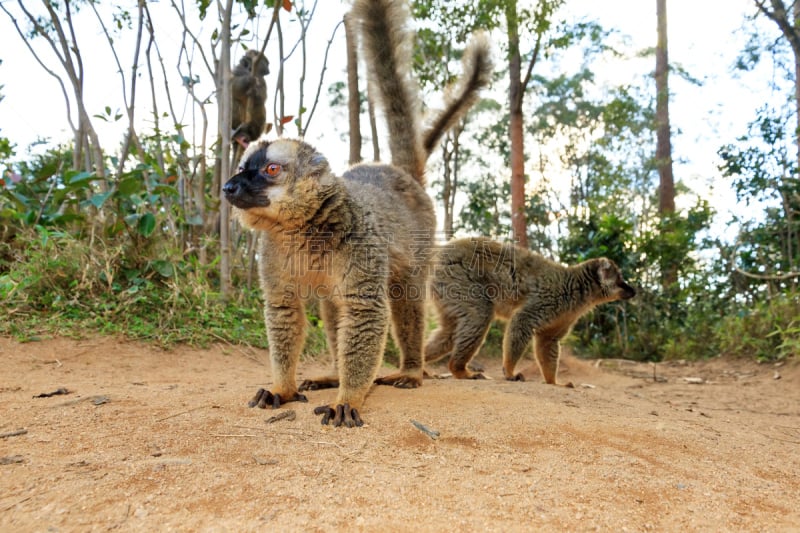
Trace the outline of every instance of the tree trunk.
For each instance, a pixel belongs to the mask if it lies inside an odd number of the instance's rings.
[[[449,198],[447,200],[447,208],[450,215],[449,225],[445,226],[446,236],[448,240],[454,235],[454,218],[455,198],[458,188],[459,180],[460,160],[461,156],[460,149],[460,136],[463,131],[463,120],[453,131],[453,159],[452,176],[450,182]]]
[[[522,112],[523,92],[521,76],[521,59],[519,45],[519,37],[518,20],[516,0],[510,0],[506,9],[509,52],[509,109],[510,113],[509,128],[509,133],[511,145],[510,164],[511,168],[511,222],[514,240],[522,247],[528,248],[527,233],[527,225],[525,209],[525,180],[524,155],[523,116]]]
[[[54,5],[49,2],[45,2],[45,6],[48,12],[52,26],[57,35],[58,43],[63,54],[60,58],[72,85],[78,109],[79,128],[88,138],[88,142],[84,141],[87,150],[94,162],[94,170],[96,175],[101,178],[105,178],[105,171],[102,150],[98,137],[94,129],[88,112],[85,106],[83,91],[83,76],[82,57],[73,28],[70,6],[70,1],[64,2],[65,15],[64,19],[70,32],[70,40],[66,35],[61,21],[61,17],[55,10]],[[42,35],[46,35],[45,30],[40,30]],[[100,186],[106,186],[103,179]],[[55,44],[51,40],[51,44],[55,49]],[[87,170],[91,171],[91,166],[87,166]]]
[[[443,215],[443,236],[445,241],[449,241],[453,234],[453,218],[451,198],[454,194],[453,185],[453,175],[451,166],[454,156],[454,149],[451,148],[451,142],[454,136],[453,132],[448,132],[441,143],[441,152],[443,169],[442,176],[442,202],[444,210]]]
[[[657,96],[656,101],[656,133],[657,137],[656,156],[656,163],[659,175],[659,213],[663,220],[667,218],[675,211],[675,193],[671,154],[671,139],[669,117],[669,99],[668,76],[669,67],[668,56],[667,23],[666,0],[657,0],[657,35],[655,79]],[[662,285],[665,289],[677,282],[677,270],[674,257],[665,257],[662,266]],[[672,232],[670,225],[662,224],[662,232]]]
[[[361,150],[361,146],[362,142],[360,128],[360,102],[358,80],[357,33],[354,31],[352,18],[347,13],[344,17],[344,23],[346,40],[347,58],[348,91],[349,135],[350,148],[349,163],[352,165],[362,161]]]
[[[793,19],[796,23],[792,27],[794,38],[790,40],[794,53],[795,75],[795,109],[797,124],[795,134],[795,141],[797,149],[797,172],[800,172],[800,34],[796,25],[800,19],[800,2],[795,2],[793,10]]]
[[[795,67],[795,100],[797,123],[797,128],[795,137],[795,141],[797,148],[797,158],[798,168],[800,168],[800,32],[798,28],[798,23],[800,15],[800,2],[793,2],[793,19],[790,21],[783,0],[769,0],[773,10],[766,9],[765,4],[766,0],[754,0],[756,6],[763,14],[776,23],[793,50]]]
[[[659,213],[664,214],[674,212],[674,181],[672,169],[671,150],[671,141],[669,117],[668,60],[666,0],[657,0],[658,36],[656,51],[656,63],[655,78],[657,95],[656,104],[656,118],[657,136],[656,159],[660,180],[659,203]]]
[[[795,107],[796,121],[795,140],[797,151],[796,160],[797,166],[794,172],[795,178],[800,172],[800,47],[795,48],[795,43],[800,44],[800,37],[797,26],[800,20],[800,2],[794,2],[793,11],[793,19],[795,23],[792,27],[795,37],[792,41],[793,46],[795,69]],[[783,199],[784,211],[786,213],[787,229],[787,245],[788,271],[793,272],[797,268],[794,262],[795,255],[798,242],[797,238],[798,234],[794,220],[795,211],[793,210],[791,202],[782,191],[781,195]],[[796,278],[791,278],[791,285],[795,288],[797,282]]]
[[[373,151],[373,161],[380,161],[380,149],[378,137],[377,123],[373,95],[372,96],[373,87],[369,80],[367,80],[367,93],[368,112],[369,120]]]
[[[220,142],[220,152],[219,156],[220,170],[220,198],[224,197],[221,188],[230,176],[230,141],[231,107],[230,80],[231,16],[233,0],[226,0],[225,9],[222,15],[222,27],[220,37],[220,59],[217,69],[217,87],[219,112],[218,119],[218,127]],[[231,279],[231,258],[229,206],[226,200],[219,203],[220,218],[220,296],[225,301],[229,298]]]
[[[792,17],[790,21],[784,2],[780,0],[770,0],[771,10],[765,6],[767,0],[754,0],[758,10],[777,25],[791,46],[794,55],[795,75],[795,111],[796,117],[795,142],[797,152],[794,171],[788,176],[784,176],[783,180],[795,178],[800,171],[800,2],[792,2]],[[781,191],[786,222],[787,236],[786,254],[789,260],[789,270],[793,272],[795,268],[793,260],[798,243],[798,233],[795,227],[794,204]],[[796,283],[793,277],[792,285]]]

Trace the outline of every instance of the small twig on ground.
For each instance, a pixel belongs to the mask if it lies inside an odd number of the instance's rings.
[[[412,419],[410,422],[418,429],[430,437],[431,439],[436,440],[440,436],[440,432],[432,429],[419,422]]]
[[[87,348],[73,353],[66,357],[61,357],[65,360],[71,360],[91,352],[93,348],[95,348],[99,345],[95,344],[90,345],[80,345],[81,347],[88,346]],[[57,364],[57,368],[63,365],[60,359],[42,360],[37,357],[33,357],[34,360],[41,362],[44,364]]]
[[[42,393],[38,395],[33,396],[33,398],[46,398],[58,395],[63,395],[70,394],[69,390],[63,387],[60,387],[54,391],[47,393]]]
[[[321,441],[316,441],[312,444],[325,445],[334,446],[338,448],[343,451],[345,451],[343,447],[338,444],[333,442]]]
[[[201,405],[181,412],[176,413],[157,419],[156,422],[159,422],[172,418],[185,414],[195,411],[202,408],[206,407],[205,405]]]
[[[772,436],[762,432],[759,432],[761,435],[768,439],[783,442],[795,444],[800,444],[800,441],[796,440],[788,439]]]
[[[239,425],[234,425],[231,427],[250,430],[260,432],[262,437],[271,436],[269,437],[277,436],[306,437],[310,437],[316,435],[316,433],[310,432],[300,428],[288,426],[288,427],[284,426],[284,430],[277,430]]]
[[[258,428],[250,426],[240,425],[232,425],[232,427],[241,429],[245,429],[255,431],[263,431],[263,428]]]
[[[102,395],[94,395],[96,396],[81,397],[54,405],[53,408],[73,406],[78,404],[82,402],[88,401],[92,402],[94,406],[99,406],[104,404],[110,402],[110,398],[106,396]]]
[[[246,434],[213,434],[212,437],[227,438],[234,438],[243,437],[252,438],[261,437],[260,435]]]
[[[278,464],[278,460],[273,458],[274,459],[265,459],[258,457],[254,454],[252,457],[254,461],[258,464],[263,466],[268,465],[274,465]]]
[[[244,350],[238,345],[232,343],[219,335],[212,332],[211,335],[216,338],[221,342],[227,344],[231,348],[237,351],[246,358],[254,361],[264,366],[264,362],[255,355]],[[244,343],[251,351],[254,347],[249,344]]]
[[[2,509],[2,512],[5,512],[20,504],[25,502],[31,499],[34,496],[29,496],[27,497],[22,499]]]
[[[0,439],[27,434],[29,430],[25,429],[19,429],[17,430],[0,434]]]
[[[121,525],[125,523],[130,515],[131,504],[129,503],[128,502],[126,510],[122,519],[108,529],[116,529],[120,527]]]
[[[266,424],[271,424],[284,419],[291,421],[296,420],[296,414],[294,410],[287,410],[279,413],[266,419]]]

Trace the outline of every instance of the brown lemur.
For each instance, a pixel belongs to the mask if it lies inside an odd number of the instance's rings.
[[[251,144],[243,155],[239,172],[224,185],[225,194],[243,225],[260,232],[259,271],[263,293],[273,381],[272,390],[259,389],[249,406],[276,408],[289,401],[307,401],[296,383],[295,374],[305,335],[304,300],[318,297],[329,346],[335,356],[338,378],[305,381],[305,388],[311,389],[338,381],[338,395],[334,404],[317,407],[314,414],[322,415],[322,423],[349,427],[363,425],[359,411],[373,382],[411,388],[423,383],[424,299],[435,225],[434,207],[424,189],[426,160],[446,130],[456,123],[477,100],[479,90],[489,84],[492,69],[487,38],[479,34],[466,49],[463,60],[464,74],[445,99],[445,109],[436,114],[424,133],[419,132],[419,96],[410,76],[411,49],[407,3],[390,0],[355,0],[352,11],[360,28],[367,64],[387,120],[392,164],[361,164],[353,166],[340,177],[333,174],[325,157],[304,141],[292,139],[260,140]],[[389,316],[402,357],[399,372],[375,380],[384,352]]]
[[[561,341],[579,318],[600,303],[631,299],[636,292],[623,278],[617,265],[608,258],[591,259],[573,266],[565,266],[549,260],[538,254],[510,243],[500,243],[484,238],[465,238],[449,242],[439,247],[433,259],[430,282],[432,297],[439,316],[439,327],[431,335],[425,347],[425,362],[436,361],[449,354],[449,370],[456,379],[484,379],[484,375],[466,367],[482,345],[493,319],[497,317],[507,320],[503,341],[503,373],[507,380],[525,380],[521,373],[515,373],[516,366],[533,337],[535,355],[546,384],[556,384]]]
[[[266,57],[256,50],[248,50],[232,71],[231,84],[231,115],[232,137],[242,148],[237,148],[240,155],[249,143],[259,138],[264,132],[266,125],[266,113],[265,104],[267,96],[267,89],[265,77],[269,72],[269,63]]]

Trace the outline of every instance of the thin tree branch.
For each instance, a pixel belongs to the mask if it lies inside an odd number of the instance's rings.
[[[77,133],[77,129],[72,118],[71,103],[64,83],[61,77],[43,63],[41,59],[31,46],[29,40],[21,30],[16,19],[6,8],[4,3],[0,1],[0,7],[11,20],[19,36],[35,60],[43,69],[46,73],[55,78],[61,88],[62,94],[66,103],[67,120],[73,133]]]
[[[305,122],[305,127],[301,133],[300,131],[301,136],[305,134],[307,130],[319,102],[325,73],[327,69],[328,56],[335,36],[340,26],[344,24],[343,20],[336,25],[326,46],[319,82],[315,96],[314,102]]]
[[[520,93],[519,99],[522,99],[527,89],[532,76],[532,71],[535,65],[538,61],[538,57],[541,49],[544,33],[544,31],[537,31],[535,44],[531,54],[531,58],[526,69],[526,73],[521,82]],[[534,20],[538,20],[545,17],[545,12],[548,8],[548,4],[545,0],[539,3],[539,12],[535,15]]]
[[[543,35],[542,33],[538,33],[532,54],[526,70],[526,73],[521,83],[520,98],[526,91],[532,75],[532,71],[538,60],[538,56],[540,51]]]
[[[790,272],[778,274],[758,274],[745,271],[740,268],[736,265],[736,258],[738,251],[738,249],[742,243],[741,239],[738,238],[730,254],[732,268],[736,272],[746,277],[764,281],[780,281],[800,277],[800,272]]]
[[[208,60],[205,54],[205,51],[199,40],[189,29],[186,23],[186,18],[185,11],[178,7],[174,0],[171,0],[171,4],[178,15],[182,22],[184,35],[188,35],[195,45],[195,49],[199,51],[201,58],[207,69],[210,75],[214,76],[216,71],[216,65],[217,61],[215,56],[213,59],[213,66]],[[182,41],[182,47],[185,48],[185,38]]]
[[[269,40],[273,29],[277,23],[279,18],[279,11],[282,5],[282,2],[278,0],[275,0],[272,16],[270,20],[270,24],[267,31],[267,35],[265,37],[262,45],[260,49],[260,54],[264,55]],[[251,68],[251,73],[254,74],[256,67],[256,63],[255,61]]]

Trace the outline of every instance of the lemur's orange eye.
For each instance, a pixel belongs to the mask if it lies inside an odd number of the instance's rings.
[[[281,171],[283,167],[279,164],[275,163],[271,163],[266,166],[266,174],[270,176],[274,176],[278,175]]]

